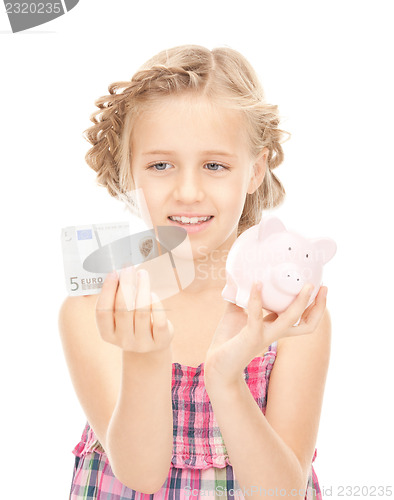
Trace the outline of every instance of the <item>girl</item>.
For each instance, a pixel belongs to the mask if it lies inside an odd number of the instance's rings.
[[[162,51],[147,62],[130,80],[109,85],[110,94],[95,101],[99,109],[90,117],[95,124],[86,131],[92,147],[87,154],[87,163],[97,172],[99,184],[106,186],[110,194],[126,201],[129,190],[142,188],[152,225],[180,225],[188,231],[196,274],[192,283],[171,297],[161,300],[151,293],[149,273],[130,268],[107,275],[99,296],[67,297],[61,308],[59,320],[61,336],[72,382],[88,420],[80,441],[74,448],[75,460],[70,499],[140,499],[146,493],[155,498],[185,498],[212,495],[235,498],[285,496],[297,499],[322,498],[312,463],[317,455],[315,448],[329,358],[331,327],[326,305],[326,287],[321,287],[315,301],[305,310],[309,297],[306,285],[288,309],[279,315],[262,310],[260,282],[253,284],[247,310],[222,299],[221,292],[226,283],[225,264],[228,251],[241,233],[260,221],[262,209],[277,206],[283,199],[285,191],[272,171],[283,161],[277,106],[267,104],[253,68],[241,54],[227,47],[210,50],[200,46],[186,45]],[[135,284],[134,308],[127,309],[122,289]]]

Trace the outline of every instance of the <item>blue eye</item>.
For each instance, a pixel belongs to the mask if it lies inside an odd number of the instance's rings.
[[[221,167],[221,170],[217,169],[214,170],[208,169],[209,170],[217,172],[215,171],[221,171],[227,169],[228,171],[228,167],[224,167],[223,165],[213,162],[206,164],[209,165],[213,165],[219,167]]]
[[[169,164],[164,162],[160,162],[158,163],[157,163],[148,167],[148,169],[153,169],[157,171],[163,171],[166,169],[160,168],[156,169],[155,167],[166,165],[170,165]]]
[[[152,169],[158,172],[161,171],[165,171],[169,169],[163,168],[159,168],[166,165],[170,165],[169,163],[163,162],[158,162],[146,168],[148,169]],[[214,162],[211,162],[206,164],[207,165],[213,166],[220,167],[220,169],[216,168],[217,169],[212,169],[208,168],[209,171],[215,172],[219,172],[225,170],[229,170],[229,168],[222,165]]]

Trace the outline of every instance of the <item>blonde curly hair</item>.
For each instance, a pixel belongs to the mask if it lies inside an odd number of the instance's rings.
[[[211,100],[243,113],[250,141],[251,155],[257,158],[264,148],[268,147],[267,167],[263,182],[253,194],[246,194],[246,199],[238,226],[238,236],[248,228],[260,222],[263,209],[275,207],[283,201],[286,192],[281,183],[272,171],[283,162],[283,151],[281,146],[285,134],[290,134],[278,128],[279,121],[278,106],[266,103],[263,89],[251,64],[236,50],[225,47],[215,48],[211,50],[199,45],[181,45],[160,52],[142,65],[129,81],[120,81],[110,84],[108,88],[110,94],[97,99],[94,104],[99,108],[89,118],[95,124],[84,131],[83,135],[92,146],[85,156],[86,162],[97,174],[97,184],[106,187],[110,194],[126,203],[131,211],[139,215],[135,200],[130,198],[129,191],[134,185],[131,169],[131,155],[130,141],[133,125],[140,113],[163,100],[164,97],[186,92],[193,92],[207,97]]]

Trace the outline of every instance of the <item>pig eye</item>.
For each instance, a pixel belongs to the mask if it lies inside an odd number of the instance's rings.
[[[291,247],[289,247],[288,250],[291,250]]]
[[[309,256],[309,254],[306,254],[306,258],[310,257]]]

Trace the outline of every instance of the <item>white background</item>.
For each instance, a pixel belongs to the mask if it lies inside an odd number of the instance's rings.
[[[144,61],[162,49],[185,43],[201,44],[209,48],[225,45],[242,52],[256,68],[269,101],[279,106],[283,118],[282,127],[293,135],[284,145],[285,162],[275,171],[287,190],[286,202],[274,212],[286,225],[309,237],[327,236],[337,241],[338,253],[325,269],[324,282],[328,287],[328,302],[333,327],[331,359],[317,444],[318,455],[314,466],[322,487],[337,498],[340,486],[393,486],[393,326],[393,246],[392,241],[393,189],[393,88],[392,55],[393,41],[391,2],[337,1],[252,1],[146,2],[82,0],[70,13],[37,28],[13,35],[4,10],[0,16],[1,80],[0,105],[2,253],[2,336],[5,341],[1,350],[2,404],[2,457],[6,462],[1,489],[3,498],[67,499],[74,460],[71,451],[80,438],[86,420],[71,384],[58,333],[57,314],[66,293],[59,233],[62,226],[124,220],[129,217],[120,204],[95,184],[95,174],[83,160],[89,145],[82,137],[97,98],[107,94],[110,82],[129,79]]]

